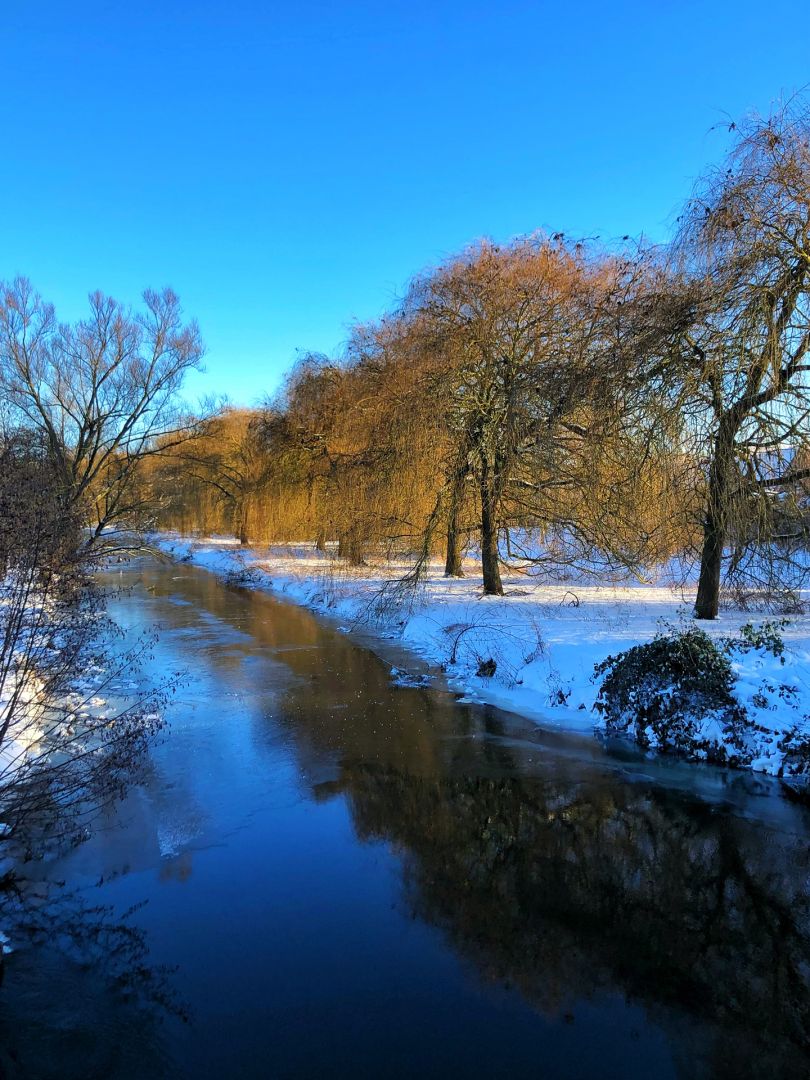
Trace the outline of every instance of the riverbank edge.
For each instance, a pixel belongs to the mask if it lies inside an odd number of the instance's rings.
[[[602,584],[566,582],[534,584],[519,576],[505,577],[505,597],[482,597],[472,559],[465,579],[444,579],[437,564],[414,595],[387,605],[385,618],[375,612],[383,588],[401,568],[388,564],[352,569],[307,544],[244,546],[230,538],[152,534],[150,544],[165,556],[206,569],[227,583],[269,592],[330,618],[342,632],[361,630],[400,650],[466,700],[494,706],[527,719],[541,727],[594,736],[602,727],[593,707],[599,687],[593,678],[594,665],[608,656],[651,639],[661,629],[690,624],[690,593],[672,585]],[[791,617],[785,629],[785,663],[758,651],[734,661],[737,695],[755,719],[757,747],[749,770],[781,777],[785,760],[780,741],[789,730],[810,730],[810,616]],[[733,634],[757,615],[728,610],[714,623],[701,625],[712,637]],[[792,702],[774,693],[762,707],[762,686],[787,683],[797,687]],[[394,680],[414,677],[413,664],[404,662],[405,670],[391,669]],[[425,670],[414,675],[425,680]]]

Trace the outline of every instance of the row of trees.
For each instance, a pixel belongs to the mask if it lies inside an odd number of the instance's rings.
[[[481,554],[484,591],[501,593],[500,565],[511,558],[522,563],[589,561],[592,566],[637,567],[671,552],[683,539],[660,509],[667,500],[683,498],[672,479],[676,433],[667,411],[651,408],[652,398],[634,373],[628,344],[630,312],[639,304],[653,269],[644,255],[634,259],[594,253],[560,238],[531,237],[503,247],[482,243],[412,284],[401,305],[377,324],[355,328],[342,361],[310,355],[299,361],[278,398],[261,411],[226,410],[201,424],[195,436],[157,462],[161,488],[175,493],[161,519],[184,529],[232,528],[243,540],[311,538],[319,547],[336,540],[340,554],[356,565],[371,551],[405,551],[416,556],[414,577],[423,572],[429,555],[443,546],[447,574],[461,574],[462,553],[474,534]]]
[[[717,616],[722,579],[766,592],[796,583],[804,550],[810,362],[810,120],[798,101],[765,120],[753,120],[737,131],[730,157],[701,181],[683,211],[673,242],[662,249],[625,245],[609,250],[558,235],[530,236],[505,245],[481,242],[413,280],[401,301],[379,321],[354,328],[340,358],[308,355],[299,360],[276,399],[253,411],[226,409],[200,418],[180,415],[177,396],[185,375],[203,355],[198,327],[185,321],[175,294],[148,292],[136,313],[99,293],[91,296],[89,316],[66,326],[23,279],[3,288],[0,297],[0,404],[4,439],[36,434],[69,515],[76,515],[85,551],[131,549],[136,532],[156,523],[191,530],[231,529],[243,540],[307,540],[358,565],[371,555],[407,554],[413,559],[408,581],[419,581],[430,557],[441,551],[448,575],[461,574],[464,551],[479,554],[485,594],[502,593],[502,565],[645,573],[674,554],[692,557],[701,564],[695,613],[704,619]]]
[[[354,328],[341,358],[306,355],[289,375],[282,393],[260,410],[225,410],[201,423],[175,452],[165,439],[150,480],[174,495],[161,507],[161,522],[188,530],[233,529],[243,541],[309,539],[320,548],[337,541],[339,554],[357,565],[370,553],[409,553],[415,561],[408,580],[419,580],[431,555],[442,549],[447,575],[460,574],[465,548],[480,553],[484,593],[500,594],[502,564],[645,572],[674,554],[694,557],[701,564],[695,614],[704,619],[717,616],[723,576],[756,592],[794,585],[804,546],[810,363],[810,122],[796,101],[766,120],[753,120],[736,132],[734,148],[722,167],[707,174],[685,207],[673,242],[664,248],[607,250],[555,236],[530,236],[502,246],[481,242],[413,281],[401,302],[378,322]]]

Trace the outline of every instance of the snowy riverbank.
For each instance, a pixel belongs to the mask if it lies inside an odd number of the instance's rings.
[[[384,582],[405,569],[383,565],[351,569],[307,545],[244,548],[229,538],[196,539],[164,534],[152,541],[173,558],[186,560],[233,581],[269,590],[338,619],[344,630],[374,621],[377,632],[397,639],[425,661],[443,669],[451,686],[478,700],[524,715],[543,725],[587,732],[599,730],[600,720],[593,708],[599,686],[592,680],[594,665],[611,655],[651,639],[660,629],[689,625],[693,597],[689,590],[667,585],[597,585],[566,582],[536,584],[522,574],[504,577],[505,597],[482,597],[476,565],[471,561],[464,579],[444,579],[438,563],[408,603],[388,604],[384,617],[374,608]],[[784,630],[784,661],[756,649],[735,658],[736,695],[754,722],[752,768],[779,776],[783,763],[782,739],[788,731],[810,732],[810,615],[793,616]],[[700,625],[713,637],[736,634],[741,626],[766,616],[726,610],[715,623]],[[795,687],[795,695],[779,695],[779,686]]]

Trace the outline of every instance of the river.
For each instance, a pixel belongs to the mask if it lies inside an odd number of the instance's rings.
[[[756,777],[647,759],[625,748],[547,731],[492,708],[462,702],[446,689],[392,683],[393,645],[373,650],[310,613],[261,593],[227,588],[203,570],[142,560],[108,576],[128,589],[112,602],[112,615],[134,635],[157,624],[160,636],[141,679],[186,673],[139,784],[100,821],[86,844],[30,871],[46,928],[10,955],[0,996],[0,1037],[18,1075],[38,1078],[227,1077],[693,1077],[806,1076],[810,1015],[809,815]]]

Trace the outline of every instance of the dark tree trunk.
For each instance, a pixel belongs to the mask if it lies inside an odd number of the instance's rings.
[[[324,553],[326,550],[326,536],[324,530],[319,530],[316,537],[315,546],[316,551]]]
[[[699,580],[695,608],[695,618],[700,619],[715,619],[718,615],[723,551],[725,540],[724,531],[719,519],[710,510],[704,525],[704,535]]]
[[[353,532],[346,534],[341,534],[338,541],[338,557],[346,559],[351,566],[364,566],[365,562],[362,542],[359,539]]]
[[[503,595],[503,587],[501,581],[498,554],[498,535],[496,507],[497,503],[492,475],[488,464],[483,460],[480,486],[481,498],[481,546],[483,589],[485,595]]]
[[[457,512],[453,511],[448,521],[446,540],[446,558],[444,576],[460,578],[464,576],[462,565],[462,558],[460,540],[458,531]]]
[[[727,538],[730,492],[730,479],[734,465],[734,444],[737,430],[730,425],[721,425],[715,444],[715,455],[709,472],[709,485],[699,580],[695,608],[695,618],[700,619],[716,619],[718,615],[723,553]]]
[[[463,495],[463,487],[468,471],[465,465],[457,470],[452,480],[446,538],[446,558],[444,576],[463,578],[461,540],[459,530],[459,509]]]
[[[247,545],[249,541],[247,526],[247,513],[246,508],[243,507],[240,511],[239,522],[239,541],[241,545]]]
[[[349,565],[356,567],[365,566],[363,546],[359,541],[354,540],[349,544],[348,557]]]

